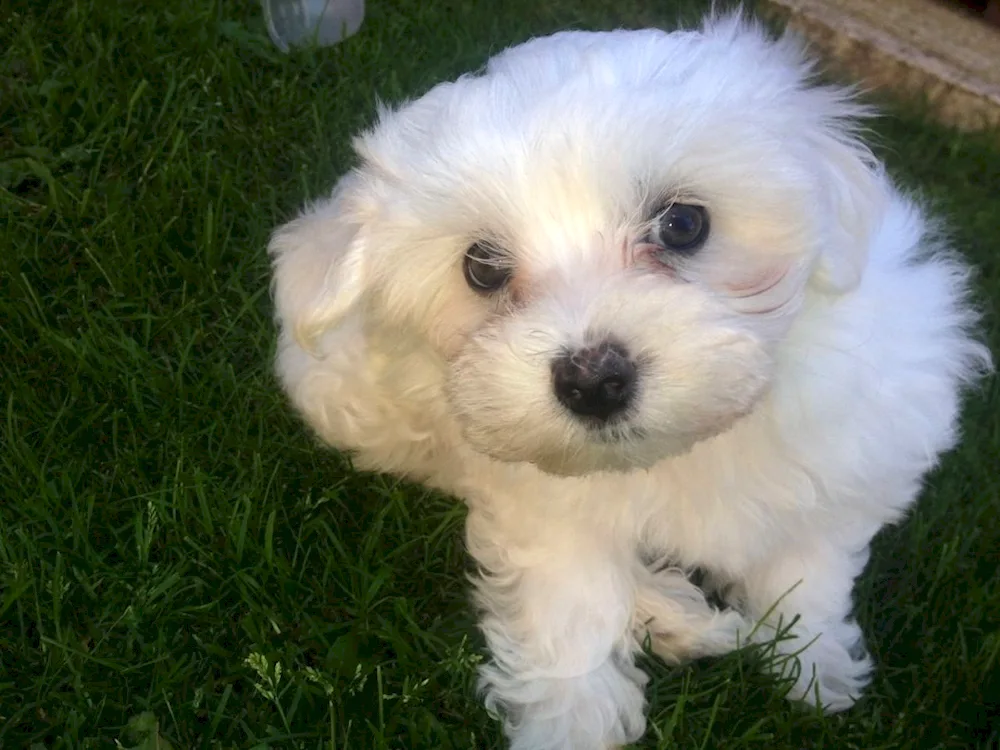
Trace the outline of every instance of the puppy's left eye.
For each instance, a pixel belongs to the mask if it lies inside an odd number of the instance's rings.
[[[708,214],[704,206],[689,204],[673,203],[658,212],[650,238],[652,242],[668,250],[685,255],[690,255],[697,251],[705,242],[709,234],[710,223]]]
[[[470,288],[482,294],[486,294],[499,290],[509,281],[512,271],[508,261],[499,249],[487,242],[480,241],[473,244],[466,251],[463,264],[463,270],[466,281]]]

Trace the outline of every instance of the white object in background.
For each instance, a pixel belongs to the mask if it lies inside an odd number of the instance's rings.
[[[271,39],[283,52],[296,45],[314,43],[320,46],[332,45],[353,34],[360,28],[364,15],[364,0],[262,0],[263,11]]]

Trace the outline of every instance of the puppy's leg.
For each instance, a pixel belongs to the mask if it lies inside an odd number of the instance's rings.
[[[474,510],[469,516],[469,549],[485,570],[477,583],[478,600],[483,610],[481,624],[493,661],[482,669],[480,686],[485,694],[487,708],[502,714],[512,750],[605,750],[637,740],[645,730],[643,687],[647,678],[633,663],[635,644],[629,629],[634,602],[633,567],[602,536],[571,528],[543,528],[505,536]]]
[[[788,634],[795,637],[780,640],[777,650],[789,658],[778,663],[780,674],[797,677],[787,697],[793,700],[817,702],[829,712],[842,711],[852,706],[870,680],[872,663],[865,650],[862,632],[851,616],[853,582],[867,563],[867,546],[858,551],[848,552],[822,540],[812,539],[775,553],[765,562],[753,567],[735,590],[752,616],[759,618],[767,617],[767,623],[775,627],[786,627],[797,617]],[[775,633],[761,628],[754,638],[759,640]]]
[[[637,594],[634,627],[637,639],[643,642],[648,635],[653,651],[666,662],[673,664],[700,657],[727,653],[738,648],[751,632],[753,625],[735,610],[721,611],[709,605],[701,589],[694,585],[681,570],[670,568],[642,570]]]

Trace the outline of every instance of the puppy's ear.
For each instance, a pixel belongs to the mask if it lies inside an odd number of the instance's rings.
[[[828,293],[843,294],[857,287],[865,271],[870,243],[884,213],[891,190],[878,161],[858,136],[859,124],[876,113],[858,100],[851,88],[817,83],[817,63],[802,40],[792,28],[773,41],[762,25],[749,19],[743,11],[713,14],[707,20],[703,32],[709,40],[742,59],[742,64],[760,70],[766,94],[789,105],[781,130],[803,134],[804,156],[816,167],[821,184],[819,196],[823,203],[819,208],[828,224],[824,227],[826,238],[811,280],[813,286]]]
[[[829,219],[827,235],[812,281],[819,290],[835,294],[847,293],[858,286],[866,268],[870,243],[884,212],[888,190],[884,174],[878,162],[868,149],[849,132],[844,131],[851,126],[833,120],[825,124],[811,141],[817,155],[823,194]]]
[[[330,197],[310,206],[298,217],[276,230],[271,239],[268,250],[273,262],[272,290],[279,322],[304,349],[312,350],[317,339],[325,331],[334,326],[359,302],[366,285],[366,273],[363,243],[360,233],[362,222],[359,205],[359,177],[349,173],[340,180]]]

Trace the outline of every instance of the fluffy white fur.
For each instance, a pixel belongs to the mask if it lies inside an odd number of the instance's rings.
[[[633,741],[644,732],[644,676],[633,657],[645,638],[668,661],[727,652],[798,617],[784,651],[804,651],[791,698],[817,700],[831,712],[848,708],[866,686],[872,666],[851,613],[853,580],[863,570],[873,534],[905,513],[921,489],[921,478],[955,442],[961,388],[989,366],[989,353],[970,335],[966,266],[946,251],[915,203],[898,192],[854,133],[862,110],[844,90],[814,85],[799,47],[788,37],[777,41],[736,15],[691,31],[566,32],[511,48],[491,60],[485,70],[436,87],[418,100],[382,112],[379,123],[355,141],[360,164],[326,197],[275,233],[271,246],[280,341],[277,371],[295,407],[326,442],[354,454],[358,466],[417,479],[466,500],[468,550],[478,564],[477,597],[492,661],[481,672],[486,704],[502,713],[513,749],[603,749]],[[639,399],[628,420],[613,430],[589,431],[553,398],[550,362],[555,352],[610,337],[623,342],[642,363]],[[643,243],[652,207],[664,198],[697,201],[709,210],[713,231],[699,254],[668,271]],[[502,248],[515,272],[506,290],[490,297],[473,292],[462,277],[465,248],[484,238]],[[682,571],[704,568],[732,608],[717,612]]]

